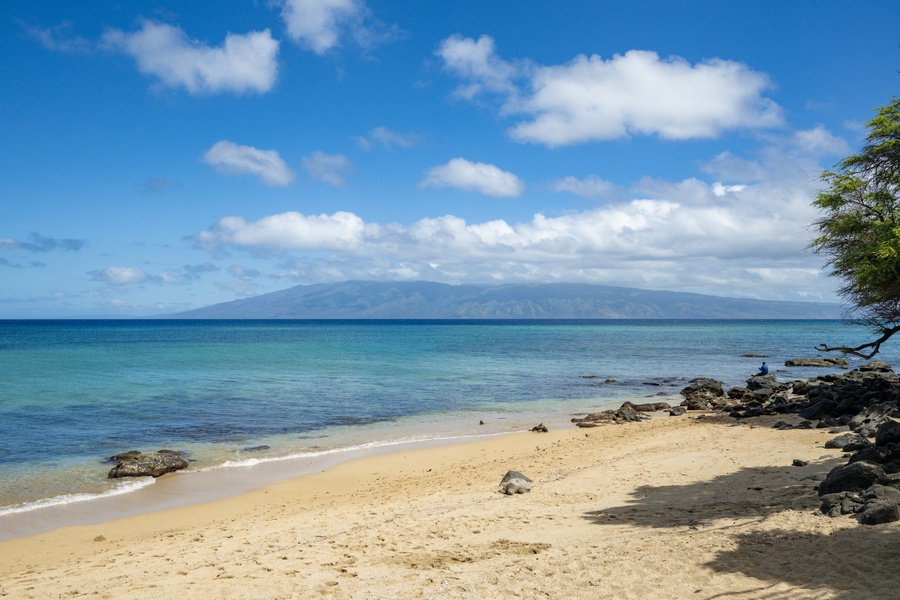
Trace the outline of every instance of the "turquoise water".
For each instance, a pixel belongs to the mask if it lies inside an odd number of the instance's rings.
[[[691,377],[709,376],[737,386],[755,371],[761,359],[740,357],[746,353],[767,354],[769,363],[780,370],[786,359],[815,356],[815,344],[863,341],[865,328],[826,321],[139,321],[0,321],[0,515],[38,510],[43,506],[84,500],[145,486],[149,481],[109,481],[104,457],[127,450],[177,449],[188,453],[194,470],[239,467],[288,457],[338,452],[350,447],[521,430],[541,422],[563,426],[573,415],[617,406],[622,402],[668,392],[674,405],[682,399],[676,394]],[[813,368],[778,373],[781,380],[807,378],[824,372]],[[889,344],[878,358],[895,365],[898,354],[895,344]],[[247,451],[265,444],[269,450]]]

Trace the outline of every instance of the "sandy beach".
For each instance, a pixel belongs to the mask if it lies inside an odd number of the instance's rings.
[[[814,487],[843,456],[822,446],[831,436],[824,430],[774,430],[766,418],[739,422],[723,417],[697,418],[693,415],[587,429],[563,428],[544,433],[520,433],[465,443],[364,458],[232,498],[115,520],[95,525],[71,527],[0,543],[0,596],[9,598],[222,599],[353,598],[774,598],[820,599],[895,598],[900,581],[900,525],[865,527],[846,517],[833,519],[820,515]],[[532,492],[508,497],[497,492],[499,481],[510,468],[534,479]],[[810,462],[804,467],[791,466],[794,458]]]

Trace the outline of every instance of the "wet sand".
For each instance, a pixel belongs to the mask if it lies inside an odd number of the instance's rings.
[[[831,468],[845,461],[840,451],[823,449],[829,434],[823,430],[773,430],[769,421],[746,422],[689,416],[586,429],[564,428],[471,441],[460,445],[413,449],[363,458],[231,498],[52,531],[0,543],[0,596],[12,598],[300,598],[788,598],[807,599],[894,598],[900,581],[900,524],[863,527],[848,517],[833,519],[820,515],[814,487]],[[496,492],[501,478],[511,468],[534,479],[533,491],[508,497]],[[806,467],[791,466],[794,458],[810,461]]]

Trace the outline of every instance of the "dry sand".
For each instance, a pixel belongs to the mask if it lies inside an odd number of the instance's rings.
[[[822,448],[829,435],[823,430],[773,430],[769,420],[736,425],[732,420],[689,416],[629,424],[511,435],[462,444],[366,458],[229,499],[116,520],[97,525],[62,528],[40,535],[0,543],[0,596],[12,598],[219,599],[352,598],[533,598],[850,599],[897,598],[900,590],[900,524],[865,527],[846,517],[833,519],[818,514],[814,486],[830,468],[842,462],[841,452]],[[496,490],[507,469],[517,469],[535,480],[532,493],[505,497]],[[790,466],[794,458],[810,461],[806,467]]]

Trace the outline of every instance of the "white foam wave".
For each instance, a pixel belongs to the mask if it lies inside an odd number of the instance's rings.
[[[260,464],[300,459],[313,458],[338,454],[369,450],[380,448],[405,445],[422,442],[436,442],[485,437],[494,437],[496,433],[489,434],[473,434],[438,436],[428,435],[410,436],[392,440],[381,440],[323,450],[310,450],[286,455],[266,457],[258,457],[226,461],[220,464],[203,468],[197,471],[208,471],[226,468],[233,468],[250,467]]]
[[[130,479],[119,483],[114,487],[101,493],[89,493],[67,494],[16,505],[0,507],[0,516],[27,512],[50,507],[94,500],[102,498],[120,495],[132,492],[153,484],[155,481],[152,477]]]

